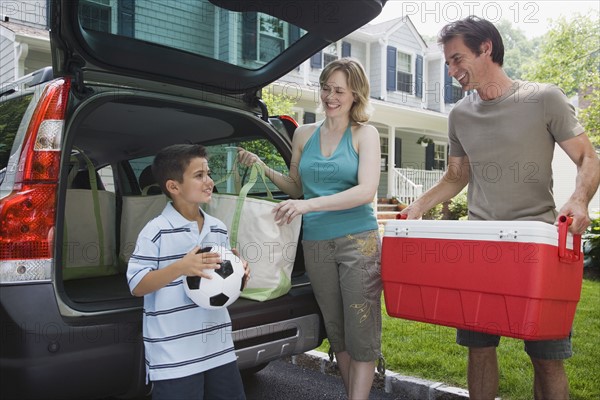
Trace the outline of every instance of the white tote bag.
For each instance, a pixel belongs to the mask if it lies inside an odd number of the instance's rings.
[[[246,287],[240,297],[260,301],[270,300],[286,294],[291,288],[291,276],[296,254],[301,224],[301,218],[295,218],[290,224],[276,225],[272,211],[279,201],[274,199],[265,182],[264,171],[261,166],[254,164],[251,169],[249,181],[242,188],[239,195],[231,194],[213,194],[211,202],[202,207],[208,214],[217,217],[225,223],[229,230],[231,247],[239,250],[241,257],[249,263],[250,269],[250,278]],[[265,186],[268,198],[249,197],[247,193],[256,183],[259,177]]]
[[[161,214],[169,200],[163,193],[158,195],[126,196],[122,196],[122,208],[120,230],[120,241],[119,262],[121,266],[126,269],[129,259],[135,248],[139,234],[148,222]]]
[[[97,176],[93,165],[82,151],[78,155],[85,160],[90,187],[90,189],[78,189],[68,188],[66,195],[63,255],[63,268],[62,272],[64,280],[95,277],[113,275],[118,273],[116,254],[115,228],[116,224],[116,203],[115,194],[104,190],[98,190]],[[69,187],[77,172],[78,166],[74,165],[68,179]]]

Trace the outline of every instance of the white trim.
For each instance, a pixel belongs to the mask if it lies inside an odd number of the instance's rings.
[[[393,194],[392,189],[394,185],[394,175],[391,171],[394,169],[395,161],[395,145],[396,127],[394,126],[388,125],[388,133],[387,137],[388,143],[388,152],[387,189],[386,198],[391,198]]]
[[[380,99],[387,102],[387,55],[388,39],[379,39],[379,43],[381,47],[380,52],[381,61],[380,72],[381,76]]]

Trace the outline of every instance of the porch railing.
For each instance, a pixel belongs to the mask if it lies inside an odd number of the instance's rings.
[[[392,191],[392,196],[398,199],[402,203],[409,204],[422,194],[422,185],[418,185],[401,172],[401,169],[395,168],[394,167],[393,172],[394,177]]]
[[[402,203],[409,204],[424,192],[436,184],[443,175],[444,171],[435,170],[431,171],[405,168],[394,168],[393,171],[394,177],[392,191],[392,196],[397,198]]]

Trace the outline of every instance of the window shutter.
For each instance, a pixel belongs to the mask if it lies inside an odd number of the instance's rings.
[[[434,163],[435,147],[434,143],[429,143],[425,150],[425,170],[433,170]]]
[[[305,112],[304,114],[303,123],[306,124],[312,123],[316,122],[316,114],[311,112]]]
[[[290,24],[288,26],[288,38],[289,40],[288,47],[300,39],[300,28],[294,25]]]
[[[402,158],[401,153],[402,155],[402,139],[400,138],[394,138],[395,142],[394,146],[395,150],[395,161],[394,163],[396,168],[401,168]]]
[[[310,66],[313,68],[318,69],[322,68],[322,52],[320,51],[312,56],[310,59]]]
[[[341,48],[342,53],[342,57],[351,57],[351,44],[347,42],[342,42],[342,50]]]
[[[423,87],[423,58],[421,55],[417,55],[416,60],[416,78],[415,95],[420,98],[422,97]]]
[[[118,31],[119,35],[130,37],[134,38],[135,34],[135,20],[134,16],[135,12],[135,0],[119,0],[117,9],[118,11]]]
[[[386,87],[388,91],[396,91],[396,65],[397,63],[396,48],[388,45],[387,50],[387,66],[386,71],[387,83]]]
[[[461,87],[454,87],[453,96],[453,102],[455,103],[462,99],[464,96],[464,92],[463,92]]]
[[[256,12],[249,12],[247,13],[242,13],[242,55],[243,59],[250,60],[257,60],[257,19],[258,17]]]
[[[448,66],[444,64],[444,99],[445,103],[453,103],[452,86],[452,77],[449,75],[448,70]]]

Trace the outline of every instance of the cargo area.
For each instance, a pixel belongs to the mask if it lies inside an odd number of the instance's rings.
[[[88,311],[114,309],[132,306],[141,306],[143,300],[130,295],[125,276],[128,259],[134,249],[138,233],[148,221],[160,213],[169,199],[161,192],[152,175],[150,167],[155,153],[167,145],[178,143],[200,143],[208,148],[213,179],[217,181],[227,174],[235,157],[236,146],[258,141],[268,150],[277,153],[285,150],[285,146],[268,125],[262,124],[252,113],[226,112],[200,101],[165,98],[159,100],[154,96],[128,96],[98,95],[83,108],[79,108],[67,133],[67,141],[72,149],[69,156],[63,156],[59,199],[62,206],[58,214],[58,242],[64,245],[55,251],[60,254],[57,271],[58,292],[65,303],[75,310]],[[297,286],[308,285],[305,273],[300,250],[293,275],[293,284]],[[228,182],[221,182],[215,190],[224,194],[231,188]],[[265,195],[258,186],[253,196]],[[274,196],[284,197],[273,185]],[[286,166],[281,155],[281,165]]]

